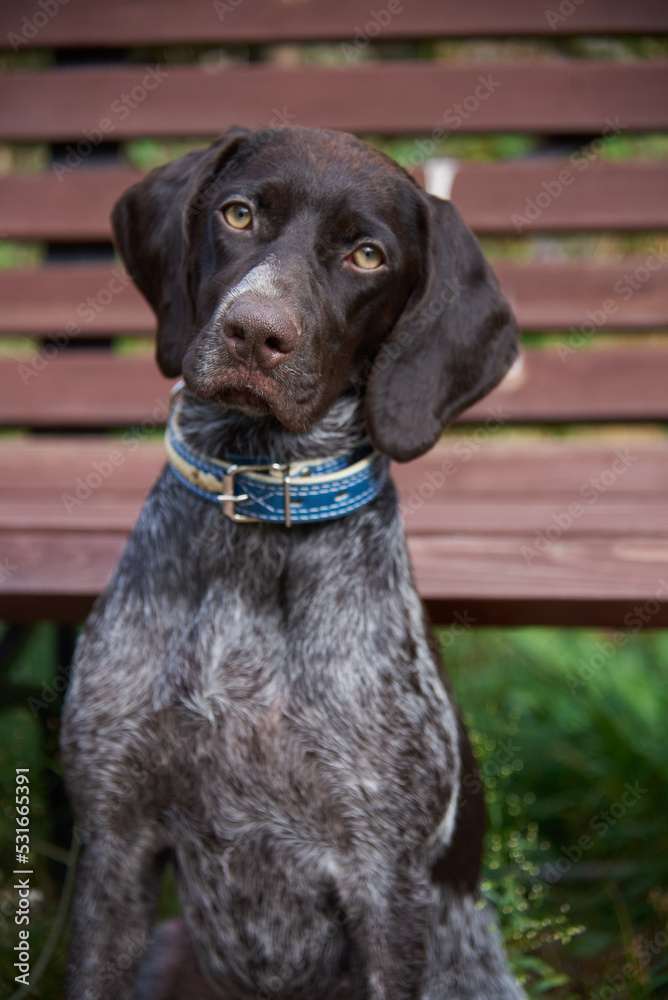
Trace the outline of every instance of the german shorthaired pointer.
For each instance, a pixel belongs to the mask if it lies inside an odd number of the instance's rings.
[[[80,641],[64,714],[62,748],[68,789],[84,838],[73,911],[67,995],[70,1000],[220,997],[229,1000],[516,1000],[523,995],[505,965],[490,909],[477,891],[485,805],[461,780],[476,767],[414,586],[388,460],[409,460],[431,448],[448,422],[498,384],[516,356],[516,323],[474,238],[450,203],[427,195],[393,161],[347,134],[296,128],[229,131],[209,147],[155,170],[123,195],[112,214],[117,244],[134,280],[158,316],[158,363],[167,376],[184,376],[167,433],[168,464],[149,497],[109,587],[97,603]],[[175,862],[183,915],[152,931],[165,859]]]

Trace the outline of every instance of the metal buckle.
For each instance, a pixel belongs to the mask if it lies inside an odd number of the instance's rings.
[[[230,519],[238,523],[258,523],[262,519],[238,513],[235,509],[235,503],[250,499],[248,494],[235,495],[235,476],[240,473],[267,470],[279,471],[283,473],[284,499],[284,522],[286,527],[291,527],[291,507],[290,486],[292,481],[289,464],[272,463],[267,465],[232,465],[227,468],[222,477],[223,493],[217,495],[217,500],[222,503],[223,513]]]

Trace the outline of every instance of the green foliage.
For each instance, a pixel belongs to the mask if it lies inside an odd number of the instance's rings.
[[[48,68],[54,64],[54,55],[51,50],[43,49],[29,49],[19,48],[18,52],[3,51],[0,55],[0,72],[26,72]]]
[[[528,974],[532,997],[549,988],[555,998],[596,995],[623,976],[625,996],[648,997],[665,980],[668,964],[665,944],[668,915],[666,844],[668,813],[665,790],[668,779],[668,734],[664,726],[668,708],[668,632],[612,633],[538,629],[510,630],[470,630],[449,643],[449,671],[470,728],[486,788],[490,818],[485,885],[503,920],[505,934],[518,971]],[[509,761],[497,750],[505,741],[512,751]]]
[[[0,175],[4,176],[11,173],[37,173],[48,168],[50,156],[50,147],[45,143],[11,142],[13,143],[0,143]]]
[[[408,168],[412,167],[428,158],[443,157],[459,160],[479,161],[510,160],[525,157],[540,147],[540,139],[525,135],[511,134],[477,135],[452,133],[442,138],[434,139],[429,135],[423,134],[410,137],[397,137],[370,135],[360,136],[364,141],[386,153],[401,165]]]
[[[668,136],[664,133],[648,133],[636,135],[622,134],[608,136],[606,142],[602,147],[599,154],[602,159],[621,162],[626,161],[665,161],[668,157]]]
[[[162,140],[145,138],[129,141],[124,144],[125,155],[131,165],[142,170],[148,170],[176,159],[195,149],[200,149],[209,143],[210,138],[201,138]]]
[[[0,243],[0,270],[16,268],[38,267],[42,262],[44,257],[44,250],[41,244],[3,240]]]

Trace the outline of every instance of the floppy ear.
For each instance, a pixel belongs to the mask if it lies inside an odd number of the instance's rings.
[[[446,426],[457,416],[496,386],[510,367],[517,354],[517,331],[516,322],[478,243],[452,203],[421,193],[426,209],[426,270],[422,282],[377,354],[368,382],[366,398],[366,426],[376,449],[400,462],[419,456],[433,446]]]
[[[248,132],[235,126],[206,149],[192,152],[173,162],[153,170],[142,180],[128,189],[115,205],[111,217],[116,244],[131,277],[155,313],[158,321],[157,340],[157,361],[163,373],[171,378],[180,375],[182,360],[193,333],[193,306],[188,289],[187,216],[189,204],[200,195],[206,201],[206,185]]]

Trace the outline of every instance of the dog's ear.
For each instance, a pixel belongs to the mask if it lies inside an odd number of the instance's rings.
[[[154,170],[124,193],[114,207],[111,218],[116,244],[131,277],[155,313],[158,321],[157,342],[157,361],[163,373],[171,378],[180,375],[182,360],[193,333],[193,307],[188,290],[188,274],[187,217],[189,205],[199,199],[206,202],[206,186],[225,161],[236,149],[249,131],[234,127],[227,132],[206,149],[192,152],[177,160]]]
[[[368,381],[366,400],[366,426],[376,449],[400,462],[419,456],[433,446],[446,426],[457,416],[496,386],[516,358],[518,341],[516,322],[478,243],[452,203],[421,193],[425,209],[425,267],[422,281],[377,354]]]

